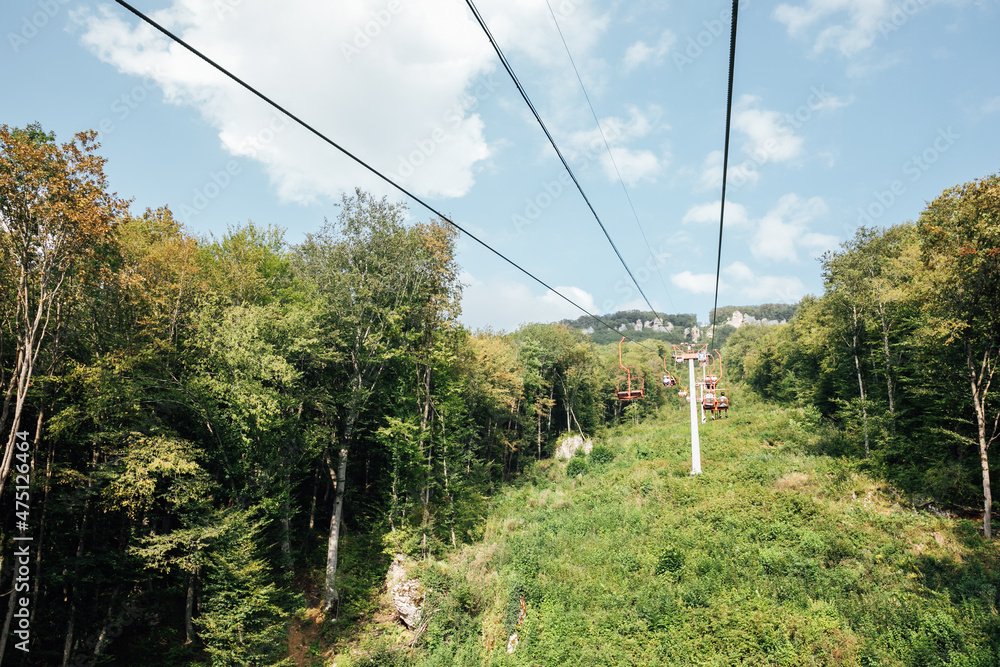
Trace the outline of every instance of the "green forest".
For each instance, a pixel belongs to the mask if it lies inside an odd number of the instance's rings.
[[[1000,175],[946,189],[913,222],[865,229],[821,260],[825,292],[794,305],[719,308],[720,322],[736,311],[788,323],[718,331],[723,381],[733,399],[728,417],[702,424],[703,475],[690,476],[688,405],[660,377],[687,374],[670,356],[694,315],[669,315],[679,339],[628,330],[621,362],[646,381],[643,400],[618,401],[620,335],[581,321],[525,325],[514,332],[470,331],[460,323],[462,293],[454,230],[442,220],[409,222],[405,206],[358,190],[343,197],[337,216],[294,245],[276,225],[240,224],[219,237],[192,234],[164,207],[138,213],[109,188],[94,131],[64,143],[35,125],[0,129],[0,355],[2,462],[0,466],[0,605],[5,617],[0,660],[11,665],[734,665],[1000,665],[1000,567],[992,524],[990,446],[1000,435],[1000,403],[992,390],[1000,354]],[[385,582],[391,569],[418,593],[416,616],[402,620]],[[587,446],[562,459],[555,450],[575,434]],[[655,315],[631,311],[606,317],[616,326]]]

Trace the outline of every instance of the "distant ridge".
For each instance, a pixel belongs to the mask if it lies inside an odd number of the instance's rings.
[[[698,324],[695,314],[668,314],[663,321],[652,311],[627,310],[599,316],[603,320],[615,327],[616,331],[611,331],[591,317],[586,315],[572,320],[564,319],[559,322],[590,336],[594,343],[600,345],[619,342],[620,338],[619,332],[639,341],[652,339],[671,344],[690,342],[707,342],[709,325],[705,323]],[[762,304],[745,306],[725,306],[718,309],[718,326],[716,347],[720,347],[732,332],[741,325],[768,325],[784,323],[796,313],[797,304]]]

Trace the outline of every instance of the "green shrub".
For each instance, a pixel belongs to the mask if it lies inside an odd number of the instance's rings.
[[[614,453],[607,446],[599,445],[592,449],[589,458],[590,463],[593,465],[601,465],[611,463],[614,459]]]
[[[656,573],[659,575],[669,572],[676,572],[683,568],[685,561],[685,556],[683,552],[674,547],[667,547],[659,556],[656,569]]]
[[[573,458],[568,464],[566,470],[567,476],[574,477],[580,474],[585,474],[588,469],[586,462],[581,458]]]

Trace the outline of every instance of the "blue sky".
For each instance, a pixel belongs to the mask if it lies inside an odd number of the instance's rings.
[[[816,257],[850,237],[858,224],[885,226],[914,218],[943,189],[998,171],[1000,154],[1000,0],[748,0],[740,5],[730,164],[720,306],[792,301],[823,291]],[[578,302],[599,313],[646,307],[462,0],[361,0],[333,3],[250,0],[134,0],[134,4],[280,103]],[[247,221],[284,227],[292,244],[336,214],[340,194],[358,186],[400,201],[402,196],[113,4],[70,0],[3,3],[0,57],[5,82],[0,122],[17,127],[36,120],[62,140],[83,129],[98,129],[112,189],[133,200],[133,213],[167,204],[195,235],[220,234]],[[544,0],[480,0],[477,5],[633,272],[658,311],[695,313],[704,320],[712,304],[721,182],[731,2],[550,0],[612,149],[612,164]],[[510,330],[522,322],[577,317],[577,311],[470,241],[460,241],[458,259],[464,270],[463,320],[471,327]],[[621,173],[649,244],[644,242],[614,168]],[[410,201],[412,219],[427,219],[430,213]]]

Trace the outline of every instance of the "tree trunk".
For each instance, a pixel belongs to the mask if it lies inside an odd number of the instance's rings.
[[[9,594],[9,603],[7,612],[3,627],[3,633],[0,637],[0,665],[2,665],[4,660],[7,642],[10,632],[10,624],[14,613],[16,596],[13,585],[16,573],[16,560],[12,574],[11,590]]]
[[[869,434],[866,401],[863,379],[858,352],[858,344],[859,344],[857,332],[858,322],[858,313],[856,305],[853,310],[854,329],[852,335],[852,340],[853,344],[852,348],[859,387],[859,393],[861,401],[864,437],[865,457],[868,458],[870,451]]]
[[[89,494],[83,505],[83,514],[81,519],[78,543],[75,555],[74,572],[71,579],[69,600],[70,604],[70,613],[66,633],[66,640],[64,646],[63,667],[67,665],[72,652],[75,620],[77,593],[77,583],[79,579],[79,566],[84,552],[85,534],[88,524],[90,499]],[[96,464],[98,456],[95,450],[92,454],[91,466],[88,470],[88,480],[87,484],[88,492],[92,487],[93,483],[89,473]]]
[[[432,453],[432,445],[428,443],[432,436],[430,432],[431,409],[432,405],[431,398],[431,368],[428,363],[424,368],[422,382],[423,402],[420,429],[419,450],[426,460],[424,483],[420,496],[423,510],[423,523],[425,531],[430,516],[429,503],[431,480],[433,474]],[[423,536],[423,544],[426,544],[426,531]]]
[[[572,414],[573,421],[576,425],[581,435],[581,439],[585,439],[585,436],[579,423],[574,412],[571,406],[570,410],[571,416]]]
[[[893,425],[895,425],[895,404],[894,387],[892,377],[892,366],[888,335],[889,331],[886,321],[884,311],[880,311],[880,315],[882,330],[883,351],[885,360],[887,391],[888,402],[890,414],[893,419]]]
[[[121,585],[119,582],[115,587],[111,595],[106,619],[96,639],[93,650],[93,655],[98,658],[103,652],[105,648],[115,637],[111,636],[113,631],[112,628],[117,628],[116,632],[120,633],[122,622],[120,615],[115,613],[115,602],[121,590]]]
[[[280,546],[282,566],[287,576],[291,577],[293,573],[293,561],[291,553],[290,521],[292,512],[290,503],[291,485],[291,477],[287,465],[284,476],[284,487],[282,505]]]
[[[63,657],[61,667],[67,667],[72,650],[76,608],[75,599],[75,588],[73,594],[74,599],[71,599],[69,619],[67,625],[65,640],[64,639]]]
[[[859,359],[856,352],[854,356],[859,387],[859,393],[861,401],[862,419],[863,423],[864,441],[865,457],[868,458],[870,454],[870,444],[867,413],[866,400],[864,389],[863,380]]]
[[[10,435],[6,443],[3,457],[0,463],[0,496],[2,496],[10,468],[15,446],[16,433],[19,428],[23,409],[31,383],[35,364],[48,327],[53,302],[65,278],[65,270],[56,277],[57,281],[52,291],[46,291],[44,283],[40,289],[36,311],[32,320],[28,315],[29,303],[25,273],[22,269],[18,295],[18,317],[23,306],[24,327],[18,338],[17,358],[14,374],[17,378],[15,396],[14,413],[10,428]],[[8,390],[0,420],[0,433],[4,429],[11,394]],[[57,320],[61,310],[57,309]]]
[[[438,412],[441,424],[442,446],[442,457],[443,471],[445,486],[445,494],[448,500],[449,506],[449,519],[451,540],[453,547],[457,549],[457,542],[455,534],[454,522],[455,514],[453,495],[450,490],[450,483],[447,463],[448,453],[447,440],[445,430],[445,419],[443,415]]]
[[[990,353],[988,349],[984,352],[982,365],[978,374],[975,368],[971,341],[966,341],[966,359],[969,372],[970,386],[976,418],[978,441],[982,473],[984,500],[984,512],[983,521],[984,535],[987,539],[991,539],[991,522],[992,500],[988,456],[988,448],[993,438],[987,439],[986,428],[986,394],[993,377],[996,366],[990,363]]]
[[[339,605],[339,596],[336,585],[339,542],[344,501],[348,451],[345,446],[339,449],[339,461],[335,479],[334,509],[332,515],[328,542],[326,576],[324,594],[324,611],[329,612]]]
[[[44,488],[39,516],[38,538],[35,545],[36,553],[36,561],[33,584],[33,601],[41,600],[42,564],[42,549],[44,542],[49,493],[51,485],[52,465],[54,458],[54,450],[53,443],[50,438],[46,456]],[[36,427],[35,440],[35,448],[37,449],[40,437],[43,414],[40,410]],[[37,609],[37,604],[32,604],[31,609],[29,623],[33,625],[34,620]],[[0,650],[0,656],[2,656],[2,650]]]
[[[541,425],[542,413],[540,409],[536,410],[537,414],[537,460],[541,461],[540,460],[541,456]]]
[[[310,532],[314,529],[317,503],[318,489],[318,473],[314,469],[312,477],[313,481],[308,528]]]
[[[193,627],[192,620],[194,608],[195,595],[195,591],[197,580],[197,568],[194,572],[189,573],[187,591],[184,622],[185,632],[185,645],[191,644],[195,639],[195,633]]]
[[[555,405],[554,398],[554,383],[550,385],[550,389],[549,404],[548,410],[547,421],[546,433],[547,439],[551,434],[551,429],[552,413]]]

